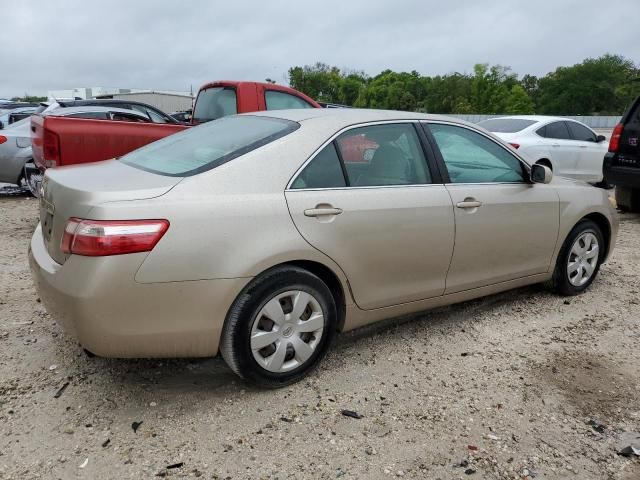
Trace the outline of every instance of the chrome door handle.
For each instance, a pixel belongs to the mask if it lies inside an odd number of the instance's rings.
[[[481,206],[483,202],[472,200],[474,201],[468,200],[464,200],[466,201],[458,202],[456,205],[457,208],[461,208],[465,209],[470,208],[476,208]]]
[[[304,215],[308,217],[315,217],[329,215],[337,215],[342,214],[343,210],[339,208],[330,208],[318,208],[308,209],[304,210]]]

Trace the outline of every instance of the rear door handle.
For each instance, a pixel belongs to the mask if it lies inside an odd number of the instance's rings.
[[[464,200],[466,201],[458,202],[456,205],[457,208],[467,209],[480,207],[482,204],[482,202],[474,200]]]
[[[339,208],[327,207],[322,208],[318,208],[308,209],[304,210],[304,215],[308,217],[316,217],[328,215],[337,215],[342,214],[343,210]]]

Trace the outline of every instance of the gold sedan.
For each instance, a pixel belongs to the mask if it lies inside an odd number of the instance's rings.
[[[40,221],[30,244],[30,269],[47,310],[89,351],[101,356],[131,357],[222,356],[234,371],[249,381],[267,387],[285,386],[305,376],[322,358],[335,335],[378,320],[466,300],[533,283],[546,282],[562,295],[576,295],[589,287],[613,247],[618,227],[616,216],[605,191],[577,181],[555,177],[544,165],[529,166],[513,149],[487,131],[451,118],[404,112],[345,109],[275,111],[228,117],[162,139],[117,160],[47,171],[42,187]]]

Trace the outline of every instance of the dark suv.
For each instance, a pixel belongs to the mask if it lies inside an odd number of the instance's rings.
[[[619,208],[624,211],[640,212],[640,97],[638,97],[623,116],[620,122],[614,129],[610,141],[609,150],[605,157],[603,167],[604,180],[608,183],[616,186],[616,201]]]

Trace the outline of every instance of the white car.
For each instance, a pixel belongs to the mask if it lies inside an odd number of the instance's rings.
[[[605,136],[599,135],[582,123],[567,118],[530,115],[531,116],[514,116],[495,118],[482,121],[478,125],[493,133],[513,146],[531,164],[537,163],[547,166],[553,170],[554,174],[577,179],[591,183],[598,183],[603,181],[603,161],[608,148]]]

